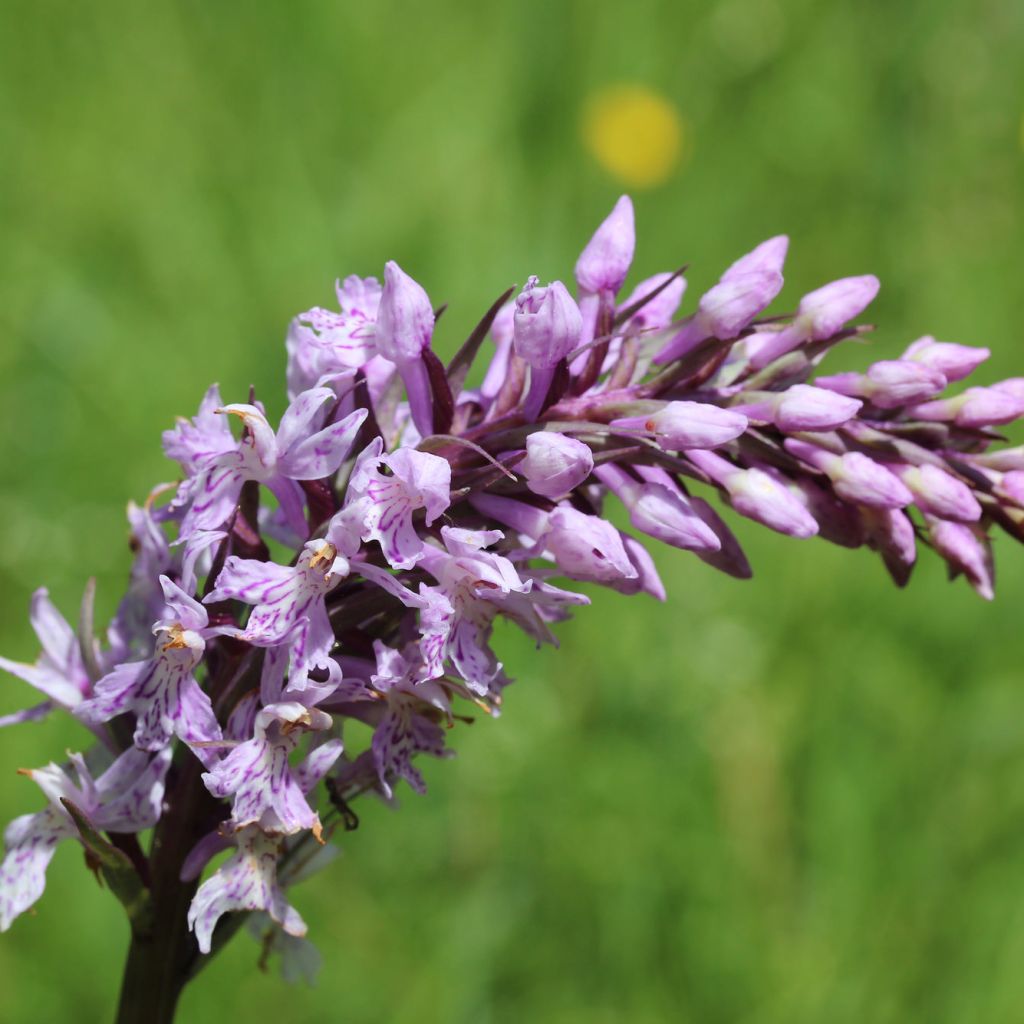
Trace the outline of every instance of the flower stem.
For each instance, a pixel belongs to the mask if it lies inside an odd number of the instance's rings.
[[[150,859],[152,879],[151,896],[153,905],[152,926],[144,931],[134,927],[125,967],[116,1024],[169,1024],[173,1021],[179,997],[192,972],[193,964],[198,955],[196,943],[187,926],[187,912],[198,883],[180,881],[180,872],[185,857],[195,842],[218,816],[216,803],[201,782],[202,764],[186,749],[182,749],[176,768],[176,776],[168,790],[169,807],[154,833]]]

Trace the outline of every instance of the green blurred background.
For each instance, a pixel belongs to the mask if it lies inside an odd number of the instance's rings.
[[[894,354],[920,333],[993,347],[983,378],[1023,372],[1024,6],[1014,0],[632,2],[268,3],[1,0],[0,42],[0,651],[29,660],[38,651],[24,616],[31,591],[43,583],[71,614],[87,577],[98,576],[103,612],[111,611],[128,566],[123,506],[175,472],[159,454],[159,431],[193,408],[211,379],[238,401],[252,381],[275,414],[282,408],[283,328],[295,311],[332,300],[335,275],[378,272],[394,256],[448,309],[437,342],[449,353],[495,295],[528,274],[569,277],[577,253],[624,186],[588,150],[580,124],[596,93],[622,82],[649,88],[680,117],[681,155],[659,186],[635,191],[639,245],[633,279],[690,261],[691,300],[733,258],[779,230],[793,236],[783,308],[833,276],[874,271],[883,279],[873,348],[838,354],[838,369]],[[563,651],[536,653],[509,631],[499,638],[516,684],[503,719],[458,730],[456,760],[426,763],[429,795],[403,794],[401,813],[368,805],[339,862],[293,896],[326,960],[315,990],[256,972],[257,947],[242,935],[185,995],[181,1019],[379,1022],[1004,1022],[1024,1019],[1024,690],[1021,684],[1024,552],[999,539],[999,598],[988,606],[927,557],[906,592],[896,592],[873,555],[787,540],[740,524],[757,578],[740,584],[677,552],[659,559],[672,596],[666,605],[606,593],[562,630]],[[127,933],[115,902],[83,872],[79,850],[60,850],[39,908],[0,939],[0,1021],[106,1021],[115,999]],[[53,721],[2,733],[2,817],[38,808],[38,792],[12,773],[85,741],[74,725]],[[26,705],[29,688],[4,677],[0,711]],[[602,144],[630,149],[628,125]]]

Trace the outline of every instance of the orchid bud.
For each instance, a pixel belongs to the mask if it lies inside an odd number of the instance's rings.
[[[933,465],[925,464],[920,466],[905,465],[896,468],[900,478],[913,494],[917,505],[924,512],[946,519],[968,522],[977,521],[981,516],[981,507],[970,488],[951,474]]]
[[[375,337],[380,354],[397,365],[406,387],[411,415],[418,432],[425,436],[432,431],[433,423],[432,391],[422,353],[430,344],[434,323],[434,315],[430,301],[424,289],[401,269],[395,261],[388,261],[385,267],[385,281],[377,314]]]
[[[733,263],[722,275],[719,282],[701,298],[697,311],[675,336],[655,356],[655,363],[666,363],[685,355],[707,338],[727,340],[737,337],[776,297],[783,285],[782,270],[788,246],[788,237],[780,235],[767,240]]]
[[[529,487],[534,493],[553,499],[561,497],[574,489],[590,475],[594,465],[592,452],[587,445],[574,438],[551,431],[538,431],[528,437],[526,443],[526,457],[519,467],[526,479]]]
[[[901,359],[917,362],[939,372],[951,383],[966,377],[990,356],[990,349],[936,341],[932,336],[924,336],[910,344]]]
[[[845,373],[818,378],[815,384],[838,393],[864,398],[880,409],[894,409],[930,398],[945,388],[947,380],[940,371],[927,365],[901,360],[886,360],[873,363],[865,374]]]
[[[835,335],[846,323],[860,314],[876,296],[880,286],[877,278],[873,274],[837,280],[805,295],[801,301],[792,324],[778,332],[765,332],[757,337],[758,345],[751,351],[750,364],[753,369],[762,369],[779,357],[809,341],[823,341]]]
[[[793,494],[773,476],[760,468],[748,468],[740,471],[730,477],[725,484],[732,506],[736,511],[781,533],[800,539],[805,539],[818,534],[818,524]]]
[[[622,195],[611,212],[599,227],[580,255],[575,268],[576,281],[582,291],[592,293],[608,292],[614,295],[621,288],[632,262],[635,248],[635,230],[633,205],[628,195]]]
[[[619,497],[629,513],[631,522],[636,529],[672,546],[686,550],[718,551],[721,545],[716,534],[694,511],[685,497],[665,473],[667,483],[650,481],[638,482],[618,466],[607,464],[596,470],[595,475]]]
[[[701,325],[703,337],[713,337],[725,340],[733,338],[746,328],[755,317],[768,306],[781,289],[783,282],[782,275],[772,271],[759,271],[734,276],[723,280],[707,292],[700,301],[696,319]]]
[[[721,277],[721,281],[737,279],[751,273],[765,273],[781,275],[788,249],[789,240],[787,235],[777,235],[761,243],[750,252],[736,260]]]
[[[1024,377],[1016,377],[1002,380],[992,385],[994,390],[1010,395],[1019,400],[1024,401]]]
[[[552,383],[557,365],[581,342],[583,319],[579,308],[560,281],[552,282],[548,287],[539,287],[537,276],[531,276],[515,302],[513,342],[515,353],[531,366],[530,388],[523,410],[526,420],[535,420],[541,412]]]
[[[378,349],[384,357],[399,365],[420,357],[423,349],[429,346],[434,326],[434,313],[428,296],[423,288],[400,268],[395,261],[388,261],[385,267],[385,281],[377,314],[376,339]]]
[[[970,458],[972,462],[985,468],[1001,471],[1024,470],[1024,444],[1008,448],[974,455]]]
[[[848,322],[861,314],[877,295],[880,285],[878,278],[872,274],[841,279],[830,283],[804,296],[799,305],[795,321],[801,326],[809,340],[817,341],[826,339],[834,335]]]
[[[701,298],[697,311],[657,354],[654,361],[659,364],[667,363],[688,353],[708,337],[723,340],[735,339],[771,302],[782,288],[783,276],[775,271],[754,271],[723,279]]]
[[[621,418],[611,421],[610,426],[628,432],[642,432],[653,434],[659,445],[666,450],[710,449],[725,444],[739,436],[748,428],[747,418],[740,413],[709,404],[687,401],[672,401],[650,416]]]
[[[978,594],[987,600],[992,600],[994,596],[994,569],[989,542],[983,531],[976,527],[940,519],[928,518],[928,536],[936,551],[949,562],[955,572],[962,572]]]
[[[817,523],[797,497],[776,477],[761,468],[739,468],[711,451],[689,451],[686,456],[694,465],[727,491],[732,507],[739,513],[784,534],[801,539],[809,538],[818,532]]]
[[[609,523],[600,517],[584,514],[570,507],[560,506],[551,512],[548,517],[544,543],[562,572],[577,580],[605,583],[636,578],[638,573],[625,549],[619,532]]]
[[[870,546],[878,551],[895,583],[901,587],[907,585],[916,559],[916,534],[913,524],[907,515],[899,509],[886,509],[860,505],[860,511]]]
[[[838,455],[801,440],[790,438],[785,441],[785,447],[794,455],[823,472],[830,478],[837,495],[848,501],[883,508],[899,508],[911,504],[914,499],[912,494],[899,478],[883,466],[860,452],[849,452]]]
[[[545,287],[539,287],[537,276],[531,276],[517,299],[514,317],[514,351],[532,367],[540,369],[552,369],[579,344],[582,322],[579,308],[561,281],[556,281]]]
[[[950,421],[963,428],[974,429],[1005,424],[1014,421],[1024,413],[1024,400],[996,387],[972,387],[962,394],[953,398],[941,399],[913,406],[906,411],[910,417],[927,420]]]
[[[863,404],[856,399],[815,386],[796,384],[774,396],[771,419],[779,429],[788,432],[832,430],[854,417]]]

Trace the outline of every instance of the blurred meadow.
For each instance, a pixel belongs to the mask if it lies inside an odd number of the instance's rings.
[[[212,379],[235,401],[253,384],[274,415],[283,409],[283,330],[295,311],[332,302],[335,276],[377,272],[393,256],[447,309],[436,340],[449,355],[495,296],[530,273],[569,279],[577,253],[623,189],[636,197],[639,247],[631,281],[689,261],[690,304],[733,258],[780,230],[793,238],[780,310],[834,276],[875,271],[883,281],[870,353],[856,345],[828,362],[838,370],[897,353],[921,333],[993,348],[980,379],[1024,373],[1024,4],[1011,0],[633,2],[401,3],[1,0],[0,42],[0,652],[29,661],[38,651],[25,614],[32,589],[44,584],[71,617],[88,576],[98,577],[101,611],[111,613],[129,564],[123,506],[176,472],[160,455],[160,431],[194,408]],[[536,652],[511,632],[501,642],[514,685],[502,720],[458,729],[456,760],[426,763],[427,797],[403,790],[401,812],[366,804],[335,865],[293,895],[325,960],[317,988],[293,987],[256,970],[258,947],[243,935],[186,991],[180,1017],[189,1024],[254,1019],[408,1024],[738,1022],[757,1024],[1024,1021],[1024,551],[999,539],[997,601],[989,606],[925,556],[906,592],[894,589],[875,555],[782,538],[739,522],[756,578],[740,584],[680,552],[660,554],[669,602],[602,594],[561,631],[563,650]],[[83,871],[80,850],[66,843],[54,859],[44,900],[0,939],[0,1021],[104,1021],[112,1015],[128,933],[116,902]],[[87,734],[57,720],[4,731],[0,745],[0,819],[38,808],[39,793],[13,772],[85,742]],[[27,705],[32,692],[4,676],[0,713]]]

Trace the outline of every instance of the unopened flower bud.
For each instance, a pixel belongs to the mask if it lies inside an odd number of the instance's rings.
[[[582,328],[582,319],[579,309],[562,282],[556,281],[545,287],[539,286],[537,278],[533,275],[517,298],[514,319],[514,351],[532,367],[539,369],[552,369],[578,345]]]
[[[385,267],[385,281],[377,316],[375,338],[380,354],[398,365],[420,357],[422,350],[430,344],[434,322],[433,309],[425,290],[393,261],[388,261]]]
[[[872,274],[836,280],[804,296],[800,303],[793,323],[778,332],[764,332],[758,336],[756,348],[752,351],[750,361],[752,368],[760,369],[806,342],[826,340],[834,335],[848,322],[859,315],[877,295],[880,281]]]
[[[916,533],[912,522],[904,512],[898,509],[887,509],[860,505],[860,511],[870,546],[878,551],[895,583],[901,587],[907,585],[916,559]]]
[[[638,572],[623,547],[622,535],[608,522],[598,516],[588,515],[566,505],[558,506],[549,513],[517,499],[479,492],[471,497],[471,504],[482,514],[514,529],[531,542],[548,551],[563,573],[579,580],[606,583],[635,578]]]
[[[779,235],[762,242],[750,252],[736,260],[721,276],[721,281],[737,279],[751,273],[769,273],[781,275],[788,249],[789,240],[787,235]]]
[[[920,466],[905,465],[896,468],[900,478],[913,493],[915,502],[922,511],[947,519],[968,522],[977,521],[981,516],[981,507],[970,488],[951,474],[936,466],[925,464]]]
[[[661,364],[669,362],[686,354],[708,337],[724,340],[736,338],[771,302],[782,288],[783,276],[775,271],[754,271],[723,279],[701,298],[697,311],[656,355],[655,362]]]
[[[962,394],[952,398],[935,400],[916,405],[907,410],[909,416],[923,420],[952,421],[957,425],[969,429],[974,429],[1005,424],[1011,422],[1024,414],[1024,399],[995,386],[970,388]]]
[[[792,454],[825,473],[831,480],[836,494],[845,500],[866,505],[885,508],[900,508],[913,503],[913,495],[897,476],[869,457],[859,452],[849,452],[838,455],[801,440],[791,438],[785,441],[785,446]]]
[[[598,468],[595,475],[618,496],[625,506],[636,529],[672,546],[686,550],[717,551],[721,546],[716,534],[692,509],[688,500],[678,489],[666,474],[667,483],[650,481],[638,482],[619,466],[608,464]]]
[[[1024,401],[1024,377],[1016,377],[1002,380],[992,385],[994,390],[1013,396],[1019,400]]]
[[[571,577],[579,580],[603,583],[636,578],[637,571],[625,550],[619,531],[602,518],[582,513],[570,507],[560,506],[551,512],[548,518],[544,542],[561,571]]]
[[[611,212],[599,227],[580,255],[575,268],[575,276],[580,289],[585,292],[595,293],[606,292],[614,294],[621,288],[632,262],[635,248],[635,230],[633,205],[628,195],[622,195]]]
[[[936,341],[932,336],[925,336],[911,343],[901,358],[919,363],[941,373],[951,383],[966,377],[990,356],[990,350],[982,347],[974,347],[951,343]]]
[[[846,422],[858,413],[862,403],[856,399],[815,386],[796,384],[774,396],[771,419],[779,429],[787,432],[832,430]]]
[[[924,364],[901,360],[887,360],[874,363],[865,374],[845,373],[818,378],[815,384],[838,393],[862,398],[883,409],[892,409],[923,401],[939,393],[945,388],[947,380],[940,371]]]
[[[527,455],[519,467],[526,479],[528,486],[534,493],[553,499],[565,496],[589,476],[594,464],[592,452],[587,445],[574,438],[550,431],[537,431],[527,438],[526,447]]]
[[[375,337],[378,350],[383,357],[396,364],[406,386],[410,411],[417,430],[424,436],[430,433],[433,425],[432,396],[428,375],[422,356],[423,350],[430,346],[434,322],[433,309],[425,290],[392,260],[385,265],[385,281],[376,320]]]
[[[953,570],[964,574],[968,581],[978,594],[987,600],[992,600],[994,596],[994,569],[989,541],[981,529],[961,523],[928,517],[928,534],[933,547],[950,565]]]
[[[998,492],[1009,498],[1018,505],[1024,507],[1024,470],[1010,470],[1002,475],[997,487]]]
[[[669,451],[713,448],[729,442],[742,434],[748,426],[747,418],[740,413],[709,404],[687,401],[672,401],[650,416],[624,418],[611,421],[610,426],[628,432],[642,432],[653,434],[659,445]]]
[[[761,468],[739,468],[710,451],[690,451],[686,455],[694,465],[726,490],[733,508],[739,513],[784,534],[801,539],[809,538],[818,532],[817,523],[797,497],[778,479]]]

